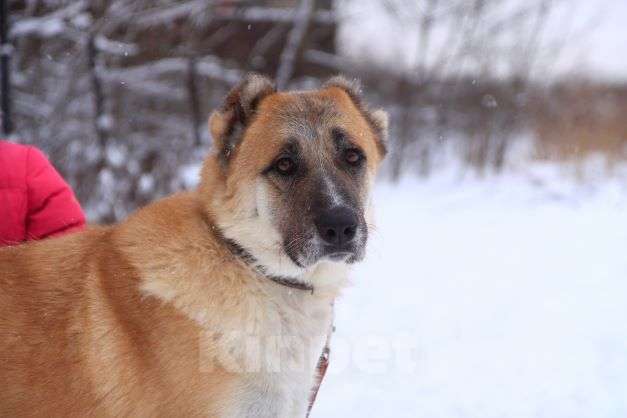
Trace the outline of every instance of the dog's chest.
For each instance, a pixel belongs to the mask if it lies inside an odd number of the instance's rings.
[[[332,320],[332,308],[328,302],[321,302],[305,306],[284,306],[274,309],[267,307],[258,311],[258,316],[255,320],[257,327],[242,335],[245,341],[240,340],[240,358],[244,370],[236,386],[235,403],[230,416],[265,417],[301,417],[305,415],[316,374],[316,366],[327,338]]]

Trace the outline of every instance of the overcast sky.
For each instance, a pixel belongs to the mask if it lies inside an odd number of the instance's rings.
[[[588,8],[593,9],[586,13],[600,13],[597,23],[592,31],[591,38],[587,43],[585,50],[586,56],[590,70],[600,76],[616,78],[627,81],[627,0],[572,0],[573,3],[577,3],[584,11]]]
[[[545,60],[551,62],[550,69],[552,74],[579,73],[598,79],[627,81],[627,0],[555,0],[557,5],[544,33],[546,39],[569,39],[569,46],[556,56],[549,50],[545,50]],[[415,25],[410,24],[402,25],[385,11],[380,0],[353,0],[341,3],[340,9],[345,17],[345,22],[339,33],[339,46],[344,53],[350,56],[367,57],[396,67],[409,66],[416,58],[418,33]],[[512,55],[516,54],[516,47],[511,47]]]

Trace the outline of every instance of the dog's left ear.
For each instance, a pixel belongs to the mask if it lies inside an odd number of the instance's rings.
[[[374,110],[370,109],[363,99],[361,83],[356,79],[350,80],[342,76],[335,76],[324,83],[323,88],[330,88],[334,87],[343,90],[349,97],[365,118],[373,130],[377,137],[377,144],[382,158],[386,155],[387,151],[388,135],[388,128],[389,120],[387,112],[382,109],[378,109]]]
[[[269,78],[255,73],[250,73],[242,81],[229,92],[222,107],[211,114],[209,121],[209,128],[214,142],[214,146],[222,162],[226,164],[242,138],[244,131],[254,117],[257,108],[262,99],[276,91],[274,84]]]

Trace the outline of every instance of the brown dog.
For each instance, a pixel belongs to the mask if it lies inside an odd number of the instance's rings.
[[[368,230],[369,193],[377,167],[385,153],[386,115],[381,111],[370,111],[360,100],[357,86],[339,77],[331,80],[317,92],[276,92],[268,79],[252,74],[230,92],[223,107],[209,119],[215,148],[204,164],[200,186],[195,191],[174,195],[143,208],[118,225],[94,229],[65,237],[0,250],[0,416],[119,416],[304,417],[315,376],[315,367],[331,322],[331,304],[345,283],[348,265],[363,259]]]

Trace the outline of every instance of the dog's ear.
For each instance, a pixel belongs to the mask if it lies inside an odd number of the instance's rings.
[[[331,78],[324,83],[323,88],[328,88],[335,87],[345,91],[356,105],[360,106],[363,100],[362,93],[362,89],[361,82],[357,79],[348,79],[340,75],[338,75]]]
[[[371,110],[363,99],[361,83],[356,79],[348,79],[342,76],[335,76],[324,83],[323,88],[338,88],[342,90],[346,93],[368,122],[377,137],[377,145],[382,157],[386,155],[387,151],[389,118],[387,112],[382,109]]]
[[[231,155],[239,143],[246,128],[250,123],[261,100],[276,91],[274,84],[270,79],[258,74],[252,73],[247,75],[244,79],[229,92],[221,108],[213,112],[209,120],[209,128],[214,142],[214,146],[218,153],[220,159],[223,163],[227,163]]]

